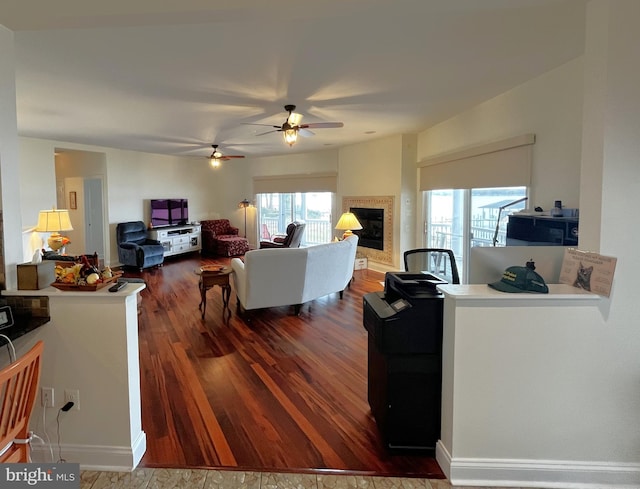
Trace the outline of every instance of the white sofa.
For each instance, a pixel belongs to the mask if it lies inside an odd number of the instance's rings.
[[[344,240],[303,248],[263,249],[253,250],[246,253],[243,261],[239,258],[233,258],[230,263],[233,270],[232,278],[239,306],[246,310],[289,305],[294,305],[296,315],[304,303],[338,291],[342,299],[342,293],[352,279],[358,239],[356,234]]]

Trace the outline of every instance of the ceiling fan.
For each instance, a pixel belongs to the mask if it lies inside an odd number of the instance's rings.
[[[217,149],[219,145],[215,144],[212,144],[213,152],[209,158],[211,166],[214,168],[219,168],[221,161],[225,161],[230,159],[243,158],[246,156],[242,155],[226,155]]]
[[[340,128],[345,125],[341,122],[321,122],[317,123],[301,124],[302,114],[293,112],[297,106],[289,104],[284,106],[285,110],[289,113],[284,123],[280,126],[276,125],[253,123],[246,123],[244,124],[266,126],[276,128],[273,130],[262,133],[258,134],[258,136],[275,132],[283,132],[283,136],[285,141],[289,146],[293,146],[297,140],[298,134],[307,138],[315,134],[309,128],[317,129],[322,128]]]

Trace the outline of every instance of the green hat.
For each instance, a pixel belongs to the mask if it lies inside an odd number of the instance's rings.
[[[521,266],[514,266],[506,268],[500,281],[488,284],[491,287],[502,292],[517,293],[525,292],[544,293],[548,293],[548,288],[544,280],[540,275],[530,268]]]

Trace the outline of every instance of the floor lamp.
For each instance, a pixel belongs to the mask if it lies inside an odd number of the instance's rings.
[[[247,207],[249,207],[250,203],[250,201],[245,198],[238,205],[239,208],[244,208],[244,236],[246,239],[246,234],[247,228],[246,230],[247,222]]]

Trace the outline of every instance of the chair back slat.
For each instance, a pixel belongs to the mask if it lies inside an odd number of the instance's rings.
[[[14,439],[27,439],[29,430],[29,420],[35,404],[41,369],[41,359],[44,346],[43,341],[38,341],[27,353],[0,371],[0,463],[15,462],[28,463],[28,452],[29,448],[27,444],[14,444]]]

